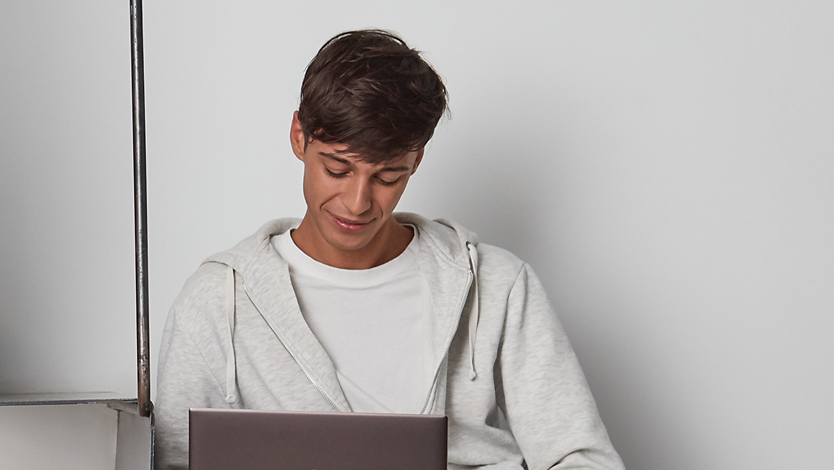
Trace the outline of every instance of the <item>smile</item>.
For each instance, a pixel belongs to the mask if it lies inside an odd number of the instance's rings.
[[[341,218],[331,214],[331,216],[337,226],[341,229],[345,231],[352,232],[360,231],[370,223],[370,221],[366,222],[355,221],[348,219]]]

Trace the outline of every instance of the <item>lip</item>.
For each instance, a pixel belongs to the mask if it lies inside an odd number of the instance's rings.
[[[344,231],[349,232],[356,232],[361,230],[367,226],[370,222],[365,222],[355,221],[348,219],[343,218],[330,214],[333,220],[337,227]]]

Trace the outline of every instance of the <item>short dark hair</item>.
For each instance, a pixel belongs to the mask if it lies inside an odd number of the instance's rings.
[[[436,126],[447,107],[447,91],[439,75],[420,55],[419,51],[410,48],[403,39],[390,32],[381,30],[359,30],[338,34],[325,43],[307,67],[302,85],[298,115],[305,138],[305,146],[314,139],[326,143],[339,143],[347,145],[349,151],[372,163],[380,163],[423,148],[433,135]]]

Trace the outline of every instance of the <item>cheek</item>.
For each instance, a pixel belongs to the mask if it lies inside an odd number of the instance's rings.
[[[322,174],[314,169],[309,170],[305,168],[303,183],[303,192],[306,203],[310,207],[320,207],[338,195],[340,191],[338,182]]]
[[[311,194],[310,189],[313,185],[309,182],[310,175],[305,165],[304,173],[303,171],[302,187],[304,198],[309,205],[311,201]]]
[[[306,204],[310,207],[317,207],[321,205],[323,196],[323,183],[313,170],[308,168],[305,168],[303,180],[303,193]]]
[[[379,200],[380,204],[386,212],[393,212],[401,197],[404,192],[405,188],[405,183],[403,186],[392,190],[384,195],[384,200]]]

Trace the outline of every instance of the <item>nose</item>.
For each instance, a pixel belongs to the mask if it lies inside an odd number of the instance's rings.
[[[344,199],[344,203],[347,209],[354,215],[359,215],[367,211],[371,207],[372,195],[372,188],[369,180],[365,178],[352,178],[347,189],[346,196]]]

